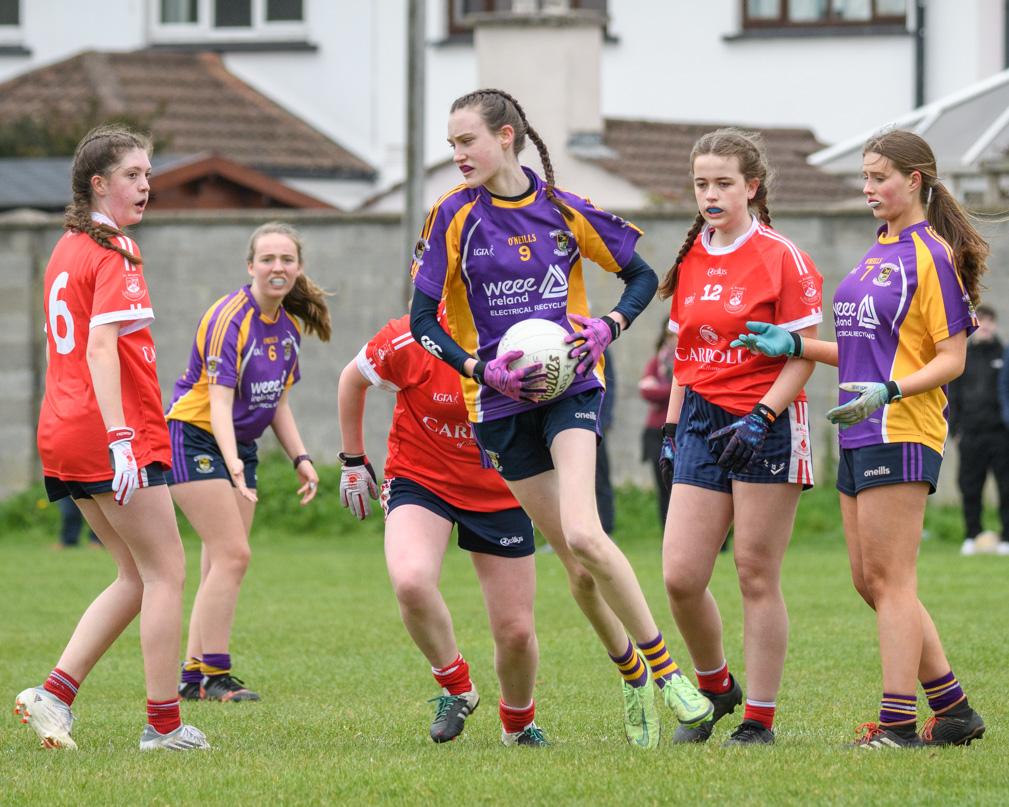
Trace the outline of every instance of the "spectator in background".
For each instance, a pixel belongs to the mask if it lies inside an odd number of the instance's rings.
[[[665,422],[673,380],[674,355],[677,338],[676,334],[668,330],[667,322],[663,321],[660,336],[656,346],[656,353],[647,363],[638,384],[639,394],[649,405],[642,437],[642,459],[652,465],[656,488],[660,523],[664,526],[669,502],[669,490],[663,481],[659,464],[662,444],[662,427]]]
[[[70,496],[56,500],[59,509],[61,518],[60,537],[59,543],[53,545],[53,549],[62,549],[78,547],[81,528],[84,523],[83,514]],[[88,529],[90,535],[89,544],[91,548],[99,548],[103,545],[90,525]]]
[[[1009,398],[1000,395],[1000,386],[1004,388],[1007,382],[1003,372],[1003,345],[997,334],[996,311],[982,304],[976,310],[979,326],[968,342],[963,374],[949,384],[950,431],[959,448],[959,467],[958,482],[961,493],[966,532],[960,554],[971,555],[976,553],[975,541],[982,532],[983,490],[989,471],[994,474],[998,486],[1001,535],[998,553],[1009,555],[1006,531],[1009,526],[1009,430],[1006,425],[1009,403]]]

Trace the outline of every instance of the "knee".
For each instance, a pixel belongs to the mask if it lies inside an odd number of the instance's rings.
[[[394,592],[398,603],[401,608],[410,611],[423,609],[437,592],[437,586],[436,582],[428,580],[427,577],[416,573],[405,572],[398,574],[391,578]]]
[[[595,530],[583,525],[565,530],[565,539],[570,550],[577,560],[582,564],[589,567],[597,567],[602,563],[605,551],[604,541],[608,543],[610,539],[600,530]]]
[[[737,572],[741,594],[744,600],[754,600],[777,594],[780,589],[777,570],[768,569],[754,558],[738,557],[736,561]]]
[[[494,628],[494,641],[500,657],[505,658],[523,654],[535,643],[536,638],[532,614],[510,620]]]
[[[127,602],[135,613],[139,613],[143,599],[144,587],[144,581],[139,574],[123,574],[121,571],[114,584],[118,587],[122,599]]]
[[[217,558],[212,562],[217,565],[232,578],[241,581],[244,577],[251,560],[251,549],[246,541],[229,547],[223,557]]]

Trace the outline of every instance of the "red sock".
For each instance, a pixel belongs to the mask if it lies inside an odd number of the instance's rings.
[[[726,661],[722,665],[719,669],[712,672],[704,673],[695,671],[698,683],[698,688],[714,694],[722,694],[729,691],[731,684],[731,680]]]
[[[759,704],[747,700],[745,705],[744,718],[758,722],[764,725],[767,729],[772,730],[776,708],[774,704]]]
[[[181,725],[179,702],[177,698],[169,701],[161,702],[147,701],[147,714],[148,722],[162,735],[170,733]]]
[[[450,695],[458,695],[470,691],[473,687],[470,679],[468,664],[460,653],[456,660],[450,665],[440,670],[432,668],[432,672],[437,683],[442,687],[447,690]]]
[[[521,732],[529,725],[534,722],[535,706],[535,701],[532,701],[528,707],[524,708],[513,707],[506,705],[502,698],[499,702],[499,714],[505,731],[509,733]]]
[[[66,673],[56,667],[43,685],[44,689],[57,697],[67,705],[72,706],[80,684]]]

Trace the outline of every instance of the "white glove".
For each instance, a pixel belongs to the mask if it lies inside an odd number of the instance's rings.
[[[889,381],[885,383],[875,382],[848,382],[839,385],[840,389],[849,392],[857,393],[857,397],[845,404],[829,410],[825,417],[832,423],[839,424],[842,431],[866,419],[871,414],[883,406],[903,397],[897,381]]]
[[[371,506],[368,496],[372,499],[378,499],[379,493],[376,476],[370,463],[365,455],[353,457],[348,457],[341,453],[339,457],[343,463],[340,485],[340,497],[342,506],[350,509],[354,516],[361,520],[371,515]]]
[[[108,430],[107,435],[109,447],[110,464],[115,473],[112,484],[115,501],[121,505],[127,505],[134,491],[141,486],[136,460],[133,453],[131,441],[135,435],[134,429],[122,427]]]

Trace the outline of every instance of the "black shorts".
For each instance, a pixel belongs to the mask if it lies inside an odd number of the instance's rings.
[[[475,435],[479,444],[504,479],[515,482],[554,469],[550,447],[557,434],[565,430],[575,428],[593,431],[598,441],[601,437],[599,422],[603,391],[598,387],[506,417],[474,424]]]
[[[168,485],[216,478],[226,479],[235,486],[213,434],[186,422],[170,419],[168,425],[171,443],[173,468],[168,476]],[[258,461],[257,446],[255,442],[247,443],[237,442],[238,457],[243,461],[246,486],[251,490],[257,489],[257,473]]]
[[[935,493],[942,460],[942,456],[933,449],[918,443],[886,443],[851,449],[840,449],[840,454],[836,488],[840,493],[854,497],[859,491],[872,487],[909,482],[929,482],[929,495]]]
[[[808,403],[794,401],[776,419],[767,430],[763,447],[748,471],[732,472],[718,465],[717,461],[729,441],[729,437],[713,441],[708,438],[715,431],[731,424],[742,417],[710,402],[687,386],[676,434],[676,453],[673,482],[729,493],[732,489],[732,480],[755,483],[801,483],[805,491],[813,486],[812,459],[808,426]]]
[[[523,557],[535,553],[534,531],[531,520],[521,507],[517,507],[495,512],[479,512],[455,507],[431,491],[408,478],[390,478],[383,482],[380,500],[386,516],[397,507],[403,505],[416,505],[437,515],[456,525],[459,547],[467,551],[506,557]]]
[[[89,499],[98,494],[112,492],[114,474],[105,480],[93,481],[62,480],[56,477],[44,476],[44,483],[49,501],[54,502],[69,496],[75,500]],[[156,462],[139,469],[139,475],[142,487],[151,487],[166,484],[168,475],[161,463]]]

